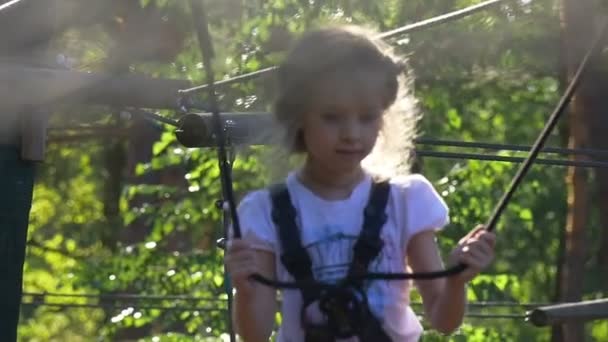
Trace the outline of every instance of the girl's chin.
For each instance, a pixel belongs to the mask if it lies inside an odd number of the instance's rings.
[[[347,159],[340,159],[336,158],[333,163],[332,165],[332,169],[342,173],[351,173],[357,171],[361,169],[361,159],[359,158]]]
[[[364,157],[364,154],[334,154],[329,156],[324,160],[308,161],[308,166],[312,166],[314,168],[316,163],[320,162],[324,165],[319,169],[324,169],[328,171],[333,172],[347,173],[355,171],[361,168],[361,163]]]
[[[366,156],[362,153],[338,153],[334,154],[334,161],[337,163],[341,163],[355,165],[359,165],[364,158]]]

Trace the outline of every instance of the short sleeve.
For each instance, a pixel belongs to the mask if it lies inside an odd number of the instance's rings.
[[[428,179],[419,174],[415,174],[395,180],[398,189],[400,200],[399,206],[405,210],[404,216],[405,232],[403,236],[405,244],[413,236],[421,232],[429,230],[439,230],[446,226],[449,222],[449,211],[445,202],[435,189]]]
[[[256,249],[274,252],[277,246],[277,237],[271,217],[271,205],[268,190],[258,190],[250,193],[245,196],[240,203],[237,209],[242,237],[244,239],[249,241],[253,246]],[[229,236],[233,236],[232,228]]]

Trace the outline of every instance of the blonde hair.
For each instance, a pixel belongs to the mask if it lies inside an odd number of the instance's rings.
[[[300,128],[302,115],[308,112],[315,102],[315,91],[320,80],[330,76],[349,77],[353,70],[369,70],[384,76],[380,92],[384,114],[384,126],[372,152],[363,162],[364,167],[373,173],[388,177],[392,177],[409,173],[411,155],[418,117],[415,100],[410,91],[405,72],[405,61],[395,56],[389,46],[380,40],[373,38],[374,32],[358,26],[339,26],[324,28],[309,32],[302,36],[288,54],[284,63],[279,67],[278,82],[278,93],[273,112],[275,119],[282,131],[282,141],[288,153],[306,152]]]

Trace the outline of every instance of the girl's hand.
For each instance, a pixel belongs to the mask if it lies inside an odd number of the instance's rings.
[[[259,269],[257,254],[248,241],[240,239],[230,239],[227,244],[225,259],[227,270],[233,285],[237,290],[239,292],[246,295],[254,292],[255,283],[248,277],[255,273],[259,273]]]
[[[449,264],[454,265],[461,263],[467,265],[467,269],[455,277],[455,278],[465,283],[471,280],[492,262],[494,258],[494,252],[496,240],[496,235],[492,232],[487,231],[484,226],[479,225],[460,240],[457,247],[450,253]]]

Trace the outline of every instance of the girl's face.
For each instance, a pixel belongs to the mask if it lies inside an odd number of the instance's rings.
[[[362,71],[355,71],[347,76],[348,80],[332,77],[319,82],[319,86],[316,90],[315,103],[312,110],[305,114],[302,120],[302,132],[308,158],[308,162],[324,170],[339,174],[351,172],[360,168],[360,162],[372,151],[382,125],[382,86],[383,78],[377,73]]]

